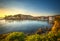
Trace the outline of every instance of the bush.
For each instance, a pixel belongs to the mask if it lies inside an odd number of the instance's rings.
[[[5,39],[1,39],[0,41],[60,41],[60,31],[56,33],[52,32],[42,34],[38,35],[40,34],[29,35],[28,37],[28,35],[25,37],[24,33],[20,32],[17,32],[9,33]]]
[[[20,32],[15,32],[11,33],[7,36],[5,40],[8,41],[24,41],[25,35],[24,37],[24,33]]]
[[[40,35],[36,34],[37,35],[33,35],[27,36],[26,41],[40,41]]]

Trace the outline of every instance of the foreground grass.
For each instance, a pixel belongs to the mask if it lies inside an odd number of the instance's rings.
[[[22,32],[11,32],[13,33],[8,33],[10,34],[6,35],[5,39],[3,35],[2,37],[4,38],[2,40],[0,36],[0,41],[60,41],[60,32],[55,33],[51,32],[43,34],[38,35],[40,34],[29,35],[29,37],[27,34],[27,36]]]

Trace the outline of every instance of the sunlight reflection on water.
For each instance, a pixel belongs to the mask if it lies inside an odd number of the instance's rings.
[[[51,23],[50,25],[47,21],[39,21],[27,20],[22,20],[18,21],[8,20],[0,20],[0,26],[1,24],[0,29],[0,33],[4,33],[9,32],[16,31],[29,32],[33,31],[33,32],[37,30],[38,28],[45,27],[51,27]]]

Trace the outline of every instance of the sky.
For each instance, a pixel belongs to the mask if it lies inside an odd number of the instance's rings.
[[[60,0],[0,0],[0,17],[5,17],[3,16],[9,15],[22,14],[36,16],[47,16],[56,15],[60,15]]]

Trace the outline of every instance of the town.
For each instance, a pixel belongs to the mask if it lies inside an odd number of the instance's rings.
[[[5,16],[4,19],[9,20],[38,20],[47,21],[51,20],[50,21],[54,20],[54,17],[56,16],[37,16],[37,17],[29,15],[17,14],[18,15],[13,15]]]

